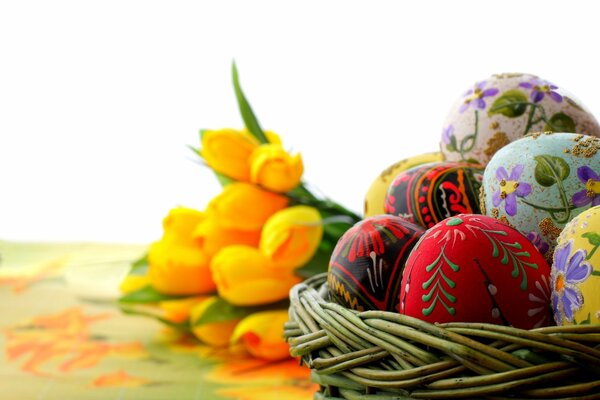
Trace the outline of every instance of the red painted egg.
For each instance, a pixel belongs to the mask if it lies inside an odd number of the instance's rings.
[[[400,287],[404,265],[411,250],[424,232],[424,229],[402,218],[389,215],[379,215],[364,219],[356,224],[342,235],[333,251],[329,264],[328,275],[328,287],[332,300],[346,307],[360,311],[373,309],[398,312]]]
[[[515,229],[489,216],[470,214],[462,214],[445,219],[426,232],[410,254],[403,274],[400,298],[400,312],[432,323],[459,322],[483,322],[529,329],[552,324],[552,313],[550,305],[550,267],[542,254],[527,238]]]
[[[468,214],[479,214],[479,192],[481,185],[484,168],[478,164],[459,162],[438,161],[425,164],[411,168],[398,174],[389,186],[384,209],[386,213],[403,217],[416,224],[426,228],[430,228],[445,218],[463,213]]]

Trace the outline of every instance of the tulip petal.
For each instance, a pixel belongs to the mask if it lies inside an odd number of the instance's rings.
[[[234,330],[240,320],[238,319],[203,324],[198,326],[194,326],[195,321],[199,320],[207,309],[217,300],[217,296],[213,296],[200,303],[195,305],[190,312],[190,320],[192,328],[192,332],[199,340],[208,345],[215,347],[227,347]]]
[[[309,261],[317,250],[322,238],[323,230],[320,213],[316,208],[302,205],[287,208],[277,212],[271,216],[264,226],[259,246],[261,251],[275,264],[281,267],[297,268]]]
[[[248,181],[250,173],[249,160],[250,156],[254,150],[259,144],[257,140],[247,132],[230,129],[223,129],[215,131],[205,131],[202,136],[202,146],[200,154],[212,169],[236,180],[243,181]]]
[[[236,327],[231,338],[232,343],[242,341],[250,354],[255,357],[273,361],[285,359],[290,357],[289,350],[289,346],[283,338],[283,328],[285,323],[288,319],[288,314],[287,310],[273,310],[254,313],[243,319]]]

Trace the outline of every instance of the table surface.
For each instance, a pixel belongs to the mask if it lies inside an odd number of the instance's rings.
[[[10,400],[127,399],[135,400],[156,399],[233,399],[252,400],[287,399],[311,399],[316,388],[308,379],[309,372],[294,359],[273,363],[231,355],[224,351],[207,347],[148,318],[123,314],[116,305],[117,288],[130,263],[145,253],[145,246],[139,245],[89,243],[20,243],[0,241],[0,345],[3,350],[0,360],[0,391],[2,399]]]

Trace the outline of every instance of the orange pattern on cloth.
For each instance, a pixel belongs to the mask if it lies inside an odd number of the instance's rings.
[[[147,379],[130,375],[122,369],[118,370],[118,371],[100,376],[92,382],[92,386],[97,387],[137,387],[146,385],[152,382]]]
[[[141,355],[145,354],[143,347],[139,342],[121,343],[107,343],[91,335],[90,325],[98,321],[109,318],[111,314],[105,313],[94,315],[85,315],[80,307],[75,307],[56,314],[37,317],[27,323],[8,328],[4,333],[6,337],[6,356],[9,361],[17,362],[21,358],[20,369],[25,372],[40,375],[49,375],[41,370],[52,362],[59,362],[58,371],[64,373],[79,369],[93,367],[105,357],[113,354],[126,355]]]
[[[7,285],[11,287],[13,293],[20,294],[34,284],[44,280],[62,275],[65,266],[68,259],[68,257],[60,257],[43,263],[30,266],[17,274],[13,272],[6,274],[0,274],[0,285]]]

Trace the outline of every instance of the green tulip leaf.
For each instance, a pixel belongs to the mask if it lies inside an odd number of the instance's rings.
[[[333,249],[335,245],[331,239],[329,242],[325,236],[312,258],[305,264],[301,267],[295,270],[295,274],[301,278],[306,279],[320,273],[328,272],[329,263]]]
[[[283,310],[287,310],[289,306],[289,300],[283,300],[279,302],[264,305],[244,307],[234,305],[219,297],[207,307],[202,314],[191,326],[195,327],[210,323],[224,322],[234,320],[239,320],[251,314],[263,311],[280,309]]]
[[[143,276],[147,274],[148,266],[148,255],[144,254],[142,257],[132,263],[131,268],[129,274],[132,275],[136,275]]]
[[[536,164],[534,175],[536,180],[541,186],[549,187],[561,181],[563,181],[570,175],[570,167],[562,158],[548,155],[535,156]]]
[[[126,294],[119,299],[119,303],[154,303],[167,300],[180,299],[187,296],[178,296],[165,294],[158,291],[150,285],[148,285],[140,289]]]
[[[234,89],[241,115],[246,127],[252,135],[256,137],[261,143],[269,143],[249,103],[242,90],[240,84],[238,71],[235,62],[232,65],[232,76]]]
[[[575,133],[576,131],[576,127],[575,123],[572,118],[565,114],[560,112],[553,115],[548,122],[544,127],[544,131]]]
[[[226,186],[235,181],[235,180],[219,172],[213,170],[214,173],[216,177],[219,182],[223,187]]]
[[[488,116],[492,116],[498,114],[500,114],[510,118],[515,118],[524,114],[527,108],[527,96],[519,90],[508,90],[502,94],[499,98],[496,99],[488,111]]]
[[[162,317],[162,311],[157,307],[152,307],[147,305],[141,304],[119,303],[119,308],[124,314],[135,315],[152,318],[157,320],[166,325],[179,330],[187,332],[190,332],[190,329],[188,321],[178,323],[169,320]]]

